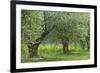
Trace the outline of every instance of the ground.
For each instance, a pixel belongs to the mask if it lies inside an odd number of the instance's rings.
[[[80,52],[82,51],[78,52],[72,52],[65,54],[43,54],[40,56],[32,58],[28,58],[24,59],[26,58],[22,59],[23,64],[24,63],[34,62],[38,62],[51,61],[67,61],[80,60],[85,60],[89,59],[90,55],[89,57],[89,52],[87,51],[82,52],[84,51]]]

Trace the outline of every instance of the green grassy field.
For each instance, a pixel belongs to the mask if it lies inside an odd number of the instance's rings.
[[[33,58],[28,58],[27,54],[28,56],[28,53],[26,49],[23,53],[24,56],[26,56],[26,58],[24,57],[21,58],[21,62],[23,63],[36,62],[53,61],[66,61],[81,60],[85,60],[89,59],[90,55],[89,51],[88,51],[85,49],[81,49],[78,47],[69,46],[69,50],[71,51],[65,54],[63,54],[62,47],[62,45],[52,44],[54,45],[47,44],[45,45],[40,45],[38,49],[38,56]],[[25,52],[26,50],[26,54]]]

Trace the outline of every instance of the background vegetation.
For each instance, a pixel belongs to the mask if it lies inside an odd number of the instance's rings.
[[[27,10],[22,10],[21,13],[21,62],[25,62],[23,63],[29,62],[33,62],[50,61],[54,61],[71,60],[84,60],[89,59],[90,53],[89,55],[90,45],[90,15],[89,13],[75,12],[69,12],[51,11],[45,11]]]

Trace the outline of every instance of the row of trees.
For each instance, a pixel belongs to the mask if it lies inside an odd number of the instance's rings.
[[[69,43],[76,43],[80,44],[82,49],[85,49],[83,48],[87,47],[89,51],[90,38],[89,40],[90,36],[90,33],[89,35],[90,29],[90,15],[89,13],[75,12],[69,12],[47,11],[42,11],[26,10],[22,10],[21,13],[21,38],[22,44],[24,44],[28,46],[29,54],[30,52],[30,57],[37,56],[38,48],[41,43],[45,40],[45,41],[50,38],[52,37],[52,38],[57,40],[58,38],[58,42],[62,44],[63,48],[63,50],[62,48],[64,54],[66,54],[69,50],[68,45],[69,47]]]

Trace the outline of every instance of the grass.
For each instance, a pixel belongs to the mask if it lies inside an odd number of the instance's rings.
[[[70,45],[69,48],[70,52],[65,54],[63,54],[62,47],[63,46],[59,44],[58,46],[58,44],[54,44],[50,45],[51,44],[48,44],[44,45],[40,45],[38,49],[38,56],[33,58],[27,58],[29,57],[25,58],[22,57],[21,60],[22,63],[26,63],[29,62],[27,63],[32,62],[37,62],[52,61],[66,61],[81,60],[85,60],[89,59],[90,55],[89,51],[85,50],[87,49],[82,49],[79,47],[74,47]]]

